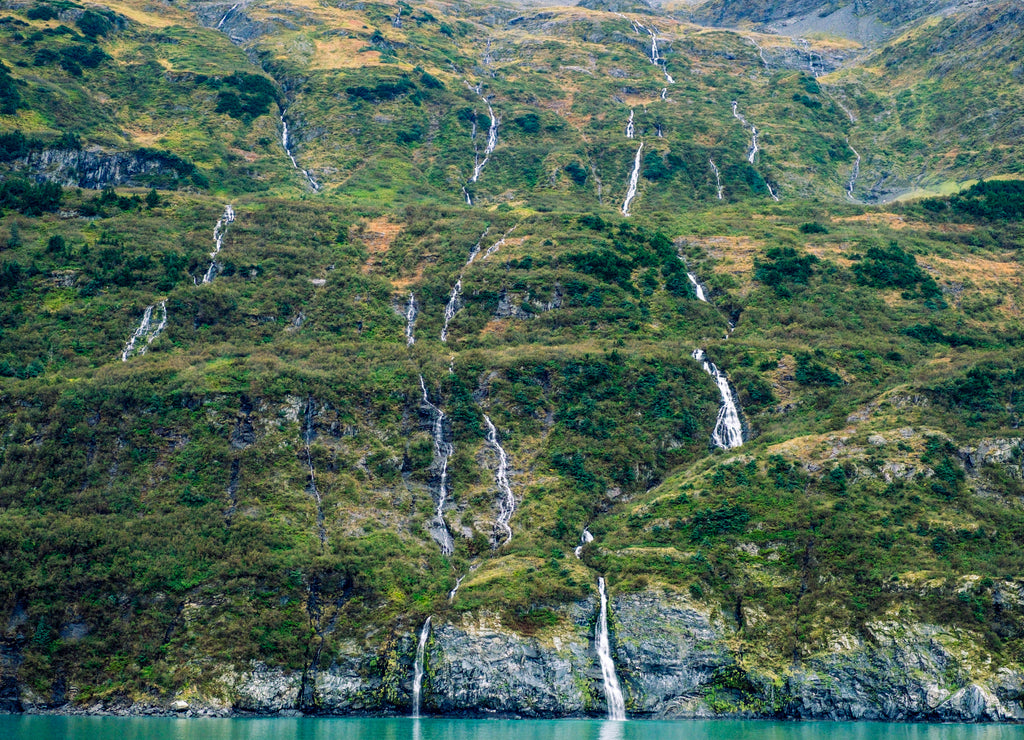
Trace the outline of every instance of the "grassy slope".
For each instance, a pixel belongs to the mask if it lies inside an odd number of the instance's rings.
[[[4,289],[0,343],[4,414],[0,531],[4,614],[24,614],[25,677],[44,693],[57,673],[68,675],[84,699],[123,691],[156,692],[209,678],[216,667],[192,657],[303,666],[310,625],[304,602],[316,578],[347,592],[341,633],[363,637],[369,625],[417,624],[425,614],[501,605],[512,624],[538,607],[589,593],[597,570],[622,590],[662,584],[768,616],[742,635],[771,666],[828,642],[823,625],[848,630],[899,605],[923,618],[971,626],[994,623],[985,644],[1000,661],[1021,659],[1018,627],[992,621],[992,583],[1020,573],[1020,484],[997,467],[966,480],[952,447],[985,436],[1014,436],[1021,414],[1012,374],[1021,356],[1019,225],[944,222],[915,207],[882,212],[840,202],[852,155],[841,147],[849,121],[805,74],[763,71],[752,48],[734,35],[665,23],[675,84],[660,101],[664,77],[645,58],[646,44],[621,17],[563,8],[552,18],[488,28],[483,16],[459,22],[438,7],[391,27],[392,6],[369,5],[362,14],[307,5],[256,7],[251,15],[275,30],[250,47],[285,90],[299,159],[325,187],[312,195],[276,146],[275,109],[245,124],[215,112],[215,94],[193,77],[144,72],[163,58],[182,71],[224,75],[247,66],[244,56],[216,33],[192,30],[189,16],[155,18],[124,4],[132,23],[101,42],[113,59],[75,79],[15,65],[29,51],[6,45],[27,106],[3,125],[46,134],[74,128],[90,143],[163,146],[210,172],[213,193],[161,193],[159,206],[108,206],[97,220],[4,214],[0,261],[24,268]],[[453,421],[454,558],[442,559],[424,527],[431,515],[428,420],[420,402],[420,373]],[[689,353],[700,345],[730,373],[756,437],[735,457],[707,451],[718,395]],[[859,284],[855,269],[870,249],[898,242],[943,290],[942,298]],[[497,491],[480,418],[490,414],[513,461],[514,540],[491,551]],[[499,145],[465,207],[459,189],[472,172],[471,120],[487,109],[463,82],[482,83],[501,122]],[[808,284],[772,289],[752,277],[768,248],[788,246],[819,258]],[[145,355],[120,363],[120,351],[146,306],[167,300],[169,327]],[[622,134],[630,107],[651,153],[629,223],[617,216],[636,143]],[[474,243],[492,246],[508,232],[501,249],[464,270],[463,303],[446,346],[438,342],[444,305]],[[225,272],[211,285],[197,287],[225,199],[238,213],[223,242]],[[712,289],[712,306],[671,282],[677,250]],[[728,108],[733,99],[762,132],[763,153],[753,169],[744,160],[748,137]],[[62,110],[42,88],[93,100],[103,74],[113,103]],[[404,77],[413,88],[373,104],[345,92]],[[422,305],[415,346],[405,348],[401,309],[411,289]],[[800,366],[824,367],[842,379],[837,387],[798,383]],[[307,492],[309,460],[316,470],[327,543],[319,541],[316,500]],[[599,539],[578,563],[570,552],[587,524]],[[310,398],[318,414],[307,453],[300,426]],[[718,203],[707,157],[720,163],[728,197]],[[936,471],[932,477],[892,478],[893,463]],[[926,343],[903,332],[916,325],[956,339]],[[533,318],[499,318],[502,296]],[[980,576],[969,600],[954,594],[965,575]],[[780,183],[785,199],[774,206],[761,178]],[[474,564],[452,608],[446,590]],[[64,209],[80,208],[93,194],[67,192]],[[724,341],[725,317],[739,309],[737,330]],[[574,161],[588,176],[578,185],[563,168]],[[79,622],[90,630],[82,640],[60,630]],[[198,121],[154,101],[179,101]],[[794,92],[821,102],[821,109],[792,100]],[[805,584],[833,583],[827,598]],[[480,62],[490,36],[491,66]]]

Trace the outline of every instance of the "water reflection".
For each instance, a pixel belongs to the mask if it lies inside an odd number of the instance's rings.
[[[1024,740],[1024,727],[1009,725],[957,725],[820,722],[719,721],[668,721],[638,720],[623,722],[600,720],[462,720],[433,718],[349,719],[281,718],[238,719],[184,719],[150,718],[0,716],[0,737],[4,740],[173,740],[891,740]]]

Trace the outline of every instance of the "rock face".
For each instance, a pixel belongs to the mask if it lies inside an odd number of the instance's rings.
[[[631,717],[688,718],[727,716],[853,720],[1024,721],[1024,671],[1013,667],[995,668],[978,635],[951,628],[892,620],[868,623],[859,634],[835,634],[826,648],[795,663],[759,665],[756,657],[737,658],[737,622],[716,608],[674,592],[648,591],[612,597],[610,605],[611,652]],[[536,717],[604,716],[607,711],[594,639],[597,597],[553,609],[558,623],[533,635],[516,633],[491,612],[469,613],[447,622],[437,614],[425,654],[422,709],[425,715]],[[407,626],[372,644],[350,639],[337,642],[317,672],[287,671],[256,662],[249,670],[222,674],[211,698],[192,696],[163,705],[162,712],[290,714],[408,714],[411,710],[413,663],[419,627]],[[0,711],[15,712],[48,704],[14,680],[20,651],[8,641],[0,644]],[[83,711],[94,713],[151,713],[146,706],[116,707],[98,704]],[[1019,608],[1021,586],[1007,583],[1005,607]],[[60,711],[83,712],[69,705]]]
[[[109,153],[98,150],[44,149],[32,152],[15,162],[15,168],[30,174],[35,180],[53,182],[65,187],[100,189],[110,186],[158,186],[166,188],[173,188],[186,182],[193,169],[190,164],[172,155],[147,150]]]
[[[610,620],[612,651],[631,717],[688,718],[723,716],[753,716],[810,719],[921,720],[962,722],[1024,720],[1024,672],[1006,667],[992,672],[972,635],[934,625],[881,622],[868,624],[861,635],[838,634],[826,651],[805,658],[800,664],[760,668],[748,658],[740,665],[734,652],[735,622],[717,610],[679,594],[651,591],[612,597]],[[491,613],[465,614],[460,621],[444,623],[437,618],[427,645],[422,699],[424,715],[538,717],[603,716],[606,710],[594,640],[594,625],[598,606],[596,598],[557,608],[560,624],[535,636],[516,634]],[[354,642],[343,644],[316,678],[316,711],[329,714],[373,713],[404,714],[410,711],[416,629],[391,640],[380,653],[372,654]],[[227,678],[236,711],[271,713],[289,712],[298,705],[301,675],[258,665],[250,672]]]

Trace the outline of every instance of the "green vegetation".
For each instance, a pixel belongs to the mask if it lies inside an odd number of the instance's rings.
[[[765,67],[744,37],[663,20],[669,88],[621,16],[566,7],[496,25],[493,10],[470,3],[454,15],[405,5],[399,28],[388,5],[252,8],[254,35],[238,45],[179,8],[126,1],[115,12],[61,2],[9,9],[0,24],[0,620],[21,613],[22,678],[45,696],[64,680],[85,701],[115,696],[152,697],[215,682],[223,665],[308,666],[315,598],[337,611],[324,655],[350,637],[388,665],[410,625],[484,609],[527,636],[558,629],[562,605],[591,596],[598,574],[617,592],[665,588],[728,614],[758,614],[735,633],[738,656],[773,672],[880,618],[909,619],[969,629],[996,667],[1022,661],[1024,629],[997,608],[998,583],[1024,573],[1020,438],[1024,414],[1021,182],[988,179],[953,197],[887,206],[852,203],[845,193],[859,148],[865,182],[898,191],[921,172],[942,180],[1022,172],[1021,149],[979,110],[969,131],[953,117],[973,111],[976,97],[935,87],[922,54],[939,40],[931,27],[873,53],[871,70],[853,66],[818,80],[777,63]],[[435,517],[432,422],[419,380],[450,423],[448,523],[456,553],[443,558],[426,525]],[[729,375],[751,436],[739,450],[711,449],[720,392],[691,354],[699,346]],[[516,505],[511,542],[494,546],[499,494],[484,413],[507,450]],[[764,711],[745,673],[727,667],[715,675],[711,707]],[[1021,87],[1007,64],[983,70],[1002,106]],[[645,148],[631,217],[620,213],[639,140]],[[729,112],[735,99],[762,136],[755,163],[748,162],[749,132]],[[237,217],[221,226],[214,281],[203,283],[227,203]],[[474,183],[492,119],[499,139]],[[279,117],[286,107],[293,165],[282,149]],[[410,293],[418,306],[411,346],[404,335]],[[147,314],[160,331],[126,345]],[[100,187],[79,190],[80,167],[91,168]],[[446,598],[456,575],[466,575],[454,604]],[[597,539],[573,557],[585,526]],[[84,637],[66,638],[70,621],[87,625]],[[622,137],[631,109],[638,139]],[[708,300],[699,300],[687,273],[697,276]],[[457,312],[444,315],[458,280]]]

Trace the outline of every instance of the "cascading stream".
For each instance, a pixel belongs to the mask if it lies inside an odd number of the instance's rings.
[[[453,603],[458,591],[461,584],[465,578],[465,575],[458,577],[453,588],[449,591],[448,598],[449,603]]]
[[[631,108],[625,132],[626,139],[633,139],[635,135],[634,118],[634,112]]]
[[[405,334],[408,347],[414,346],[415,341],[415,337],[414,333],[415,323],[418,313],[418,306],[413,292],[410,291],[409,298],[406,310],[406,325]]]
[[[282,146],[294,169],[298,170],[304,175],[314,192],[320,191],[320,186],[308,171],[299,165],[290,147],[290,142],[288,126],[285,116],[286,111],[282,110],[280,120],[282,127],[282,135],[281,140]]]
[[[502,495],[498,505],[498,515],[494,525],[495,533],[492,541],[495,548],[511,541],[513,534],[510,525],[510,521],[515,511],[516,501],[509,482],[508,473],[508,457],[498,438],[496,428],[487,414],[482,414],[487,430],[486,439],[498,458],[498,467],[495,473],[495,480]],[[499,532],[504,533],[505,537],[504,541],[499,544],[497,536]]]
[[[487,106],[490,123],[488,131],[488,135],[482,159],[478,157],[475,164],[473,176],[471,177],[470,182],[475,183],[479,180],[482,170],[489,160],[489,156],[493,153],[497,143],[498,128],[500,121],[496,118],[492,107],[485,98],[481,98]]]
[[[216,30],[220,30],[226,21],[229,16],[241,5],[241,2],[236,3],[230,7],[217,24],[215,28]]]
[[[847,190],[848,197],[852,200],[855,200],[854,191],[857,180],[859,176],[861,160],[861,156],[851,144],[847,138],[846,143],[855,156],[855,160],[850,179],[848,183]]]
[[[712,435],[712,443],[718,448],[727,450],[737,448],[744,443],[743,429],[734,393],[725,374],[707,359],[705,352],[701,349],[696,349],[692,354],[693,358],[702,364],[704,371],[714,379],[719,390],[721,398],[720,409]]]
[[[467,261],[464,265],[451,292],[450,296],[445,308],[443,325],[440,337],[441,343],[446,343],[448,335],[449,324],[459,309],[459,300],[462,290],[462,278],[465,271],[478,255],[482,247],[482,242],[489,232],[489,226],[481,236],[470,252]]]
[[[615,666],[611,654],[608,624],[607,594],[604,577],[599,577],[598,582],[600,601],[600,609],[598,622],[596,626],[595,642],[602,674],[608,712],[608,719],[614,721],[622,721],[626,720],[624,700],[620,685],[615,670]]]
[[[158,304],[146,307],[139,325],[127,342],[121,356],[122,362],[126,362],[133,354],[140,355],[145,354],[149,346],[166,328],[167,318],[166,299]],[[155,328],[152,323],[153,310],[158,306],[161,317]],[[140,340],[145,340],[143,344],[139,344]]]
[[[723,200],[724,189],[721,180],[720,171],[712,159],[709,159],[709,164],[716,178],[717,190],[717,197],[719,200]]]
[[[224,236],[227,230],[227,226],[235,220],[235,213],[231,205],[226,205],[225,210],[222,216],[217,222],[214,229],[214,237],[215,247],[214,251],[210,253],[211,262],[202,280],[202,284],[210,284],[215,278],[218,271],[218,266],[216,262],[216,258],[222,249]]]
[[[737,101],[732,101],[732,112],[734,117],[745,127],[749,127],[751,132],[752,139],[747,158],[750,164],[754,164],[755,158],[760,149],[758,143],[758,132],[755,126],[749,123],[741,113],[739,113]]]
[[[629,209],[632,201],[636,195],[641,163],[641,155],[644,144],[642,141],[636,153],[627,191],[627,194],[622,206],[622,213],[625,218],[630,215]]]
[[[579,560],[581,557],[584,546],[594,541],[594,537],[587,528],[584,528],[580,540],[581,544],[574,549],[575,557]]]
[[[425,655],[426,644],[430,634],[431,624],[431,617],[428,617],[425,622],[420,632],[414,664],[413,697],[412,717],[417,719],[420,715],[422,686],[422,681],[424,673]]]
[[[704,302],[708,302],[704,288],[697,278],[695,274],[687,271],[687,276],[689,281],[694,288],[698,300]]]
[[[757,50],[761,61],[766,69],[769,69],[769,65],[767,59],[765,58],[763,49],[755,40],[751,38],[745,39],[750,42]]]
[[[437,492],[435,516],[429,526],[430,533],[438,544],[443,555],[450,556],[454,551],[454,541],[444,519],[444,510],[448,496],[448,462],[454,451],[452,443],[448,441],[445,427],[447,418],[441,409],[430,401],[424,378],[420,374],[419,379],[423,395],[424,405],[431,411],[431,432],[434,449],[434,458],[431,466],[435,472],[437,483]]]

